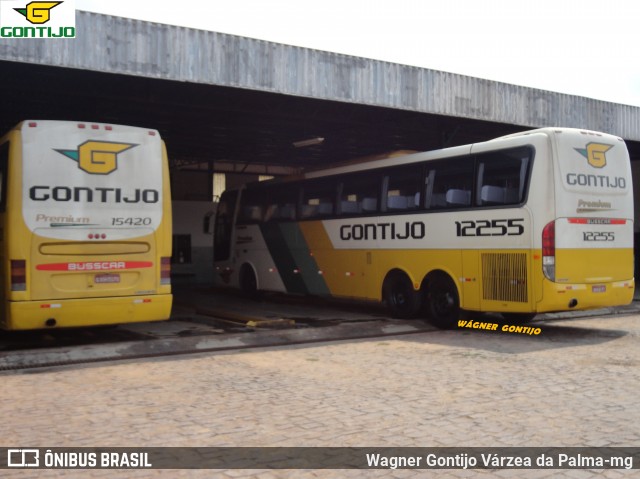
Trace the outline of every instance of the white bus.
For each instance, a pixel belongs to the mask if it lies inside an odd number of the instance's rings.
[[[172,302],[170,278],[171,236],[171,201],[166,150],[158,132],[152,129],[100,123],[41,120],[29,120],[19,124],[0,139],[0,262],[2,269],[0,276],[0,328],[13,330],[86,326],[169,319]]]
[[[224,193],[217,212],[214,248],[217,282],[250,291],[262,290],[353,298],[385,302],[395,317],[411,317],[424,312],[437,326],[453,326],[463,311],[502,313],[512,321],[529,321],[536,313],[585,309],[628,304],[634,293],[633,262],[633,198],[629,156],[623,139],[606,134],[565,128],[544,128],[471,145],[378,160],[307,173],[302,177],[258,183]]]

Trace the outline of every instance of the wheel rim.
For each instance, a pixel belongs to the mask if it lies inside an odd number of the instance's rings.
[[[433,321],[438,324],[448,326],[450,322],[455,321],[459,313],[459,306],[457,292],[453,283],[447,278],[434,278],[429,287],[429,302]]]
[[[410,318],[414,316],[420,307],[420,303],[418,295],[413,289],[413,285],[408,277],[399,274],[389,276],[386,280],[383,294],[387,305],[391,311],[393,317],[400,318]]]
[[[449,317],[455,309],[455,301],[450,291],[444,290],[439,290],[435,292],[433,299],[433,304],[435,312],[440,316],[445,317]]]
[[[393,304],[393,307],[401,311],[406,311],[408,307],[408,300],[407,293],[405,285],[399,284],[395,284],[391,292],[391,300]]]

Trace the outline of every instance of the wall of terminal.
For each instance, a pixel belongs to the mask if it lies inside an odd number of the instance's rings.
[[[298,96],[362,104],[531,127],[554,126],[578,127],[616,134],[627,140],[640,141],[640,108],[490,81],[455,74],[285,45],[218,33],[77,11],[77,39],[39,40],[4,39],[0,47],[0,60],[14,61],[232,87]]]

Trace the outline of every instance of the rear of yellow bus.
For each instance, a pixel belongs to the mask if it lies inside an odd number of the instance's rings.
[[[0,326],[11,330],[90,326],[169,319],[172,302],[170,278],[171,234],[170,193],[166,149],[157,131],[141,128],[97,123],[46,121],[24,121],[5,137],[8,164],[4,167],[7,184],[3,220],[4,233],[1,244],[3,270],[3,311]]]
[[[633,218],[633,190],[629,155],[624,141],[616,136],[577,130],[555,130],[551,135],[551,147],[554,153],[555,219],[543,225],[541,237],[541,258],[543,277],[537,308],[538,312],[588,309],[629,304],[632,300],[634,292]]]

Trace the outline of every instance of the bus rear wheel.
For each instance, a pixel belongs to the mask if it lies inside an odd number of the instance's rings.
[[[405,319],[414,317],[420,309],[421,305],[421,295],[419,291],[415,291],[411,280],[404,273],[394,272],[385,279],[383,287],[383,297],[386,304],[394,318]]]
[[[426,292],[427,310],[431,323],[439,328],[448,329],[454,327],[461,314],[459,298],[457,288],[453,281],[448,275],[441,273],[436,273],[428,279]]]

